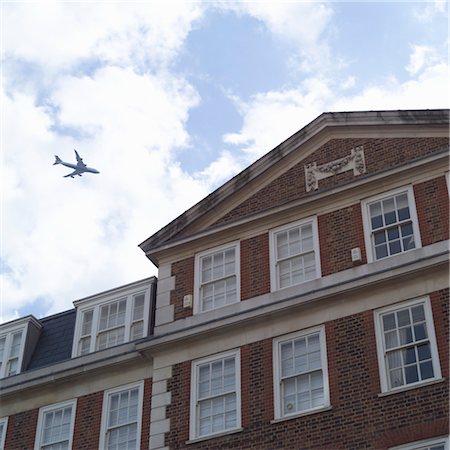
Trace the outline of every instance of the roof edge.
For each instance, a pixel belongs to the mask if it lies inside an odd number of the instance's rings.
[[[406,125],[435,124],[449,124],[450,109],[426,109],[424,110],[390,110],[370,111],[324,112],[312,121],[243,170],[176,218],[167,225],[155,233],[138,245],[146,254],[151,250],[155,243],[159,245],[181,231],[198,218],[216,206],[230,195],[234,193],[247,183],[260,175],[276,163],[327,127],[355,126]]]

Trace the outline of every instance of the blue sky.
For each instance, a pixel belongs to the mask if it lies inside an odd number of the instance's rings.
[[[39,317],[71,308],[74,300],[157,273],[137,245],[196,202],[325,111],[427,108],[448,108],[448,2],[160,2],[2,2],[2,87],[1,180],[2,200],[0,317],[4,321],[30,313]],[[75,147],[87,162],[102,173],[76,179],[62,178],[67,172],[62,166],[52,166],[55,153],[65,160],[73,160]]]

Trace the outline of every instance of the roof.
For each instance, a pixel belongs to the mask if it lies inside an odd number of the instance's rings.
[[[55,315],[40,319],[42,327],[40,336],[28,366],[25,370],[35,369],[57,363],[71,358],[74,332],[76,315],[76,310],[72,309]]]
[[[411,110],[377,111],[339,112],[325,112],[255,162],[167,225],[144,241],[139,246],[157,266],[158,262],[149,253],[178,235],[194,222],[215,208],[223,201],[234,195],[247,184],[267,171],[281,160],[296,150],[305,143],[328,128],[349,127],[379,127],[389,125],[405,126],[416,125],[441,125],[449,123],[449,109],[439,109],[437,110]]]

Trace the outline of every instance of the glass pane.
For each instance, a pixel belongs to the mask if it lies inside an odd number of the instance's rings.
[[[393,351],[388,353],[387,356],[388,369],[393,369],[401,367],[402,365],[401,350],[396,350],[398,351]]]
[[[420,363],[420,371],[422,380],[428,379],[434,377],[434,373],[432,363],[432,361],[428,361],[426,362]]]
[[[132,320],[135,321],[143,319],[144,315],[144,305],[145,295],[141,294],[134,297],[134,301],[133,316]]]
[[[375,255],[376,259],[380,259],[388,256],[388,254],[387,245],[383,244],[384,245],[376,246],[375,249]]]
[[[425,319],[425,317],[423,305],[419,305],[414,307],[411,309],[412,314],[412,318],[414,323],[424,321]]]
[[[415,325],[414,328],[415,340],[417,341],[422,340],[427,338],[426,325],[427,324],[423,323],[421,324]]]
[[[393,388],[404,385],[403,376],[403,374],[402,369],[396,369],[391,371],[390,371],[389,375],[390,381],[390,386]]]
[[[423,361],[426,360],[431,359],[431,355],[430,344],[428,343],[426,344],[425,344],[417,346],[418,357],[419,361]]]
[[[383,327],[384,331],[388,331],[396,328],[395,316],[394,313],[389,313],[391,314],[387,314],[382,317],[383,323]]]
[[[409,219],[410,217],[407,194],[403,194],[396,197],[397,206],[398,212],[398,216],[400,221]]]
[[[405,309],[397,312],[397,318],[398,326],[400,327],[411,324],[410,320],[409,309]]]
[[[400,253],[402,251],[400,241],[398,240],[389,243],[389,251],[390,255],[392,255]]]
[[[407,384],[413,383],[418,381],[419,379],[416,365],[412,365],[414,366],[409,366],[405,367],[405,371],[406,383]]]
[[[83,336],[91,334],[92,323],[93,315],[93,310],[91,310],[83,313],[83,317],[82,330],[81,334]]]
[[[369,208],[371,220],[372,230],[376,229],[383,226],[382,214],[381,207],[381,202],[377,202],[370,205]]]

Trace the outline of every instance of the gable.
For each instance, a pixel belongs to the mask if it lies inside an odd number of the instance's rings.
[[[354,183],[378,173],[427,156],[445,152],[448,148],[448,132],[449,110],[411,110],[407,111],[381,111],[330,113],[323,114],[275,148],[139,245],[149,259],[158,266],[158,261],[163,254],[202,236],[210,235],[216,229],[236,225],[243,220],[293,201],[305,199],[336,187]],[[319,181],[312,189],[305,189],[305,166],[312,164]],[[329,165],[349,160],[349,155],[351,160],[345,171],[336,170],[333,176],[322,176]],[[366,168],[356,170],[354,154],[360,147],[363,149]]]
[[[434,138],[424,137],[416,138],[356,138],[332,139],[269,183],[214,222],[213,226],[230,222],[309,196],[352,182],[356,178],[360,179],[377,173],[403,165],[429,155],[448,151],[449,139],[445,137]],[[323,179],[316,180],[316,189],[310,185],[308,190],[305,170],[307,166],[321,167],[350,157],[355,149],[362,150],[364,157],[364,167],[357,175],[349,163],[349,170],[333,174],[333,168],[326,172]]]

